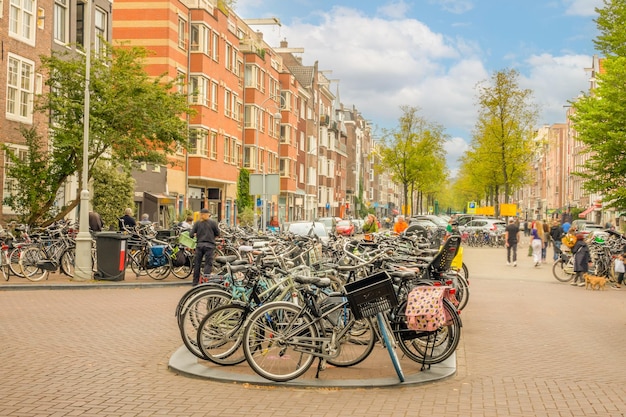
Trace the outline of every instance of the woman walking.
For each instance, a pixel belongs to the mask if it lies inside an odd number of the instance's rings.
[[[574,280],[571,285],[585,286],[584,274],[588,272],[589,268],[589,263],[591,259],[589,249],[584,239],[584,234],[576,234],[576,242],[572,250],[574,258],[574,269],[575,275]]]
[[[531,242],[532,254],[535,268],[539,266],[541,262],[542,251],[543,245],[543,241],[541,237],[537,228],[533,228],[531,231]]]

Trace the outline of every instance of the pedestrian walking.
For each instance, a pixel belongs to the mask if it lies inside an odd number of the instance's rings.
[[[149,216],[147,213],[143,213],[141,217],[141,219],[139,223],[142,225],[151,225],[152,223],[149,218]]]
[[[101,232],[103,228],[103,222],[101,217],[100,214],[94,211],[90,211],[92,212],[89,212],[89,226],[90,230],[92,233]]]
[[[185,220],[180,223],[180,228],[183,230],[181,231],[189,230],[192,228],[193,224],[193,216],[189,215],[188,215]]]
[[[621,288],[622,283],[624,279],[624,275],[626,270],[624,263],[624,259],[626,258],[626,253],[622,253],[615,258],[614,265],[614,269],[617,280],[617,283],[612,287],[615,289]]]
[[[509,223],[505,229],[505,243],[507,250],[507,265],[511,265],[511,260],[515,268],[517,265],[517,246],[520,239],[520,233],[519,226],[512,217],[509,221]]]
[[[553,260],[556,261],[559,257],[560,250],[562,243],[562,239],[564,235],[563,229],[560,223],[556,220],[554,220],[550,229],[549,235],[552,242],[554,251],[553,256]]]
[[[584,239],[584,235],[580,233],[576,235],[576,242],[572,250],[574,258],[574,269],[575,275],[574,280],[571,285],[585,286],[584,274],[588,272],[589,268],[590,256],[590,252],[588,247]]]
[[[533,228],[531,231],[531,244],[534,266],[537,267],[541,264],[541,253],[543,245],[543,241],[541,237],[537,228]]]
[[[195,252],[193,277],[192,286],[199,285],[202,262],[204,257],[204,263],[203,274],[206,276],[211,274],[213,259],[216,243],[214,239],[220,235],[219,225],[214,220],[210,219],[210,213],[208,209],[202,209],[200,212],[200,220],[195,222],[189,234],[189,238],[197,237],[197,244]]]
[[[394,232],[399,234],[403,232],[408,228],[408,224],[405,219],[405,217],[401,215],[402,216],[399,216],[397,221],[394,225],[394,229],[393,227]]]

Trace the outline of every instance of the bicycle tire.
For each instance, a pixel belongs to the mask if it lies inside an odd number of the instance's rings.
[[[135,273],[136,277],[147,274],[147,269],[145,268],[145,264],[146,252],[142,249],[138,250],[132,249],[128,251],[127,265],[130,265],[131,270]]]
[[[466,306],[469,300],[470,292],[469,284],[467,280],[461,275],[457,275],[453,281],[453,286],[456,291],[456,296],[458,303],[458,307],[457,305],[458,310],[463,310]]]
[[[12,274],[16,276],[22,278],[26,278],[19,261],[21,254],[22,249],[15,247],[10,253],[9,257],[10,261],[9,266]]]
[[[147,273],[149,277],[155,280],[162,280],[168,277],[170,273],[172,268],[171,263],[171,258],[167,255],[162,256],[158,259],[164,259],[165,263],[166,264],[151,268],[147,268]]]
[[[231,296],[228,292],[214,288],[210,288],[195,295],[189,302],[182,313],[179,323],[179,329],[183,342],[189,351],[199,358],[205,359],[197,344],[197,332],[203,318],[213,309],[231,302]]]
[[[246,360],[243,350],[242,343],[244,325],[249,314],[250,310],[246,305],[230,303],[216,308],[211,311],[204,317],[199,326],[197,333],[197,345],[204,358],[214,363],[224,366],[236,365]]]
[[[8,255],[3,251],[0,254],[0,269],[2,274],[5,281],[8,281],[10,276],[10,260]]]
[[[75,261],[75,248],[67,248],[62,254],[60,258],[60,263],[59,261],[61,271],[66,275],[70,277],[74,277]]]
[[[396,343],[393,332],[391,330],[387,318],[383,314],[387,313],[377,313],[377,320],[382,339],[385,346],[388,352],[394,368],[400,382],[404,382],[405,378],[397,353],[395,349]]]
[[[34,246],[29,246],[24,249],[20,257],[20,262],[26,278],[31,281],[35,282],[40,281],[47,277],[48,271],[37,266],[37,262],[48,259],[45,253],[41,248]]]
[[[172,266],[172,274],[177,278],[181,279],[185,279],[189,277],[193,271],[193,258],[185,251],[185,264],[181,266],[177,267]],[[183,250],[182,248],[178,250]]]
[[[560,282],[568,282],[573,279],[575,275],[572,271],[571,275],[567,270],[568,267],[562,259],[557,259],[559,260],[555,261],[552,267],[553,276]]]
[[[395,333],[399,336],[400,348],[408,358],[416,362],[426,365],[430,365],[440,363],[449,358],[455,351],[458,346],[460,340],[462,323],[456,309],[449,301],[444,299],[443,304],[449,315],[450,321],[434,332],[421,332],[408,329],[406,322],[405,309],[406,311],[406,301],[401,304],[398,308],[398,313],[393,323]],[[430,338],[434,336],[435,338],[434,342],[430,342]],[[427,350],[431,344],[429,355]]]
[[[327,359],[327,363],[337,367],[347,367],[356,365],[360,363],[368,357],[374,349],[376,342],[376,335],[373,323],[370,318],[366,318],[350,322],[345,318],[339,321],[344,321],[348,327],[342,329],[341,337],[336,341],[338,350],[338,355]],[[348,313],[347,319],[353,316]]]
[[[289,302],[278,301],[269,303],[257,309],[250,315],[247,326],[244,330],[243,345],[245,357],[251,368],[259,375],[266,379],[278,382],[286,382],[297,378],[307,372],[317,355],[315,353],[320,347],[319,330],[310,315],[297,306]],[[297,349],[293,348],[297,343]]]

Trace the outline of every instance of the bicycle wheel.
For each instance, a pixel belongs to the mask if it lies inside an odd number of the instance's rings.
[[[339,367],[346,367],[355,365],[366,359],[372,351],[375,345],[376,339],[376,335],[373,324],[370,318],[366,318],[354,321],[350,320],[353,316],[351,311],[346,305],[346,308],[338,311],[338,318],[328,322],[332,328],[339,329],[336,333],[337,338],[336,343],[337,355],[327,359],[327,363]],[[324,323],[328,321],[326,317]]]
[[[146,260],[146,252],[141,249],[136,249],[134,248],[130,250],[129,249],[128,254],[127,265],[130,265],[132,271],[135,273],[136,277],[147,274],[147,269],[145,268]]]
[[[446,324],[434,332],[418,331],[409,330],[406,324],[406,318],[405,314],[406,306],[406,302],[402,303],[398,308],[399,313],[393,323],[394,331],[399,337],[401,349],[410,360],[427,365],[440,363],[446,360],[454,353],[460,340],[461,332],[461,322],[455,307],[448,301],[444,299],[443,304],[450,319]]]
[[[225,291],[213,288],[207,288],[206,290],[198,293],[187,303],[181,314],[179,324],[179,328],[182,340],[189,351],[199,358],[205,359],[197,344],[197,332],[203,318],[213,309],[231,302],[231,295]]]
[[[250,315],[248,323],[244,331],[243,346],[246,359],[253,370],[259,375],[269,380],[283,382],[297,378],[305,373],[310,367],[316,357],[320,345],[319,332],[310,315],[303,311],[300,307],[288,302],[276,301],[259,308]]]
[[[0,269],[4,280],[8,281],[10,276],[10,260],[6,250],[6,252],[3,250],[0,254]]]
[[[185,264],[181,266],[177,267],[172,266],[172,274],[176,277],[180,279],[185,279],[189,277],[193,271],[193,258],[185,251]],[[181,250],[183,249],[178,249]]]
[[[469,300],[470,291],[468,282],[461,274],[457,274],[453,280],[453,287],[456,291],[455,295],[459,304],[457,305],[458,310],[463,310],[466,306]]]
[[[66,275],[70,277],[74,277],[75,261],[75,248],[67,248],[63,253],[60,258],[60,263],[61,271]]]
[[[245,356],[243,352],[242,345],[243,332],[245,321],[250,311],[246,306],[239,304],[227,304],[214,309],[206,315],[200,324],[197,333],[197,345],[204,358],[214,363],[222,365],[235,365],[245,361]]]
[[[47,277],[48,271],[36,265],[39,261],[48,259],[45,253],[41,248],[34,246],[30,246],[23,249],[20,260],[25,277],[31,281],[39,281]]]
[[[19,277],[24,278],[25,276],[23,272],[22,267],[19,262],[22,249],[16,247],[10,252],[9,259],[10,260],[9,265],[12,274]]]
[[[566,263],[561,259],[554,262],[552,269],[553,274],[556,279],[561,282],[567,282],[571,281],[574,277],[573,267],[570,261]]]
[[[172,268],[171,264],[171,260],[169,256],[166,255],[157,259],[161,260],[165,264],[157,267],[147,268],[147,272],[148,276],[155,280],[162,280],[166,278],[170,273]]]
[[[386,347],[395,370],[400,382],[404,382],[405,380],[404,374],[395,349],[396,345],[396,341],[393,332],[392,333],[387,317],[383,314],[387,313],[377,313],[377,320],[382,339],[385,346]]]

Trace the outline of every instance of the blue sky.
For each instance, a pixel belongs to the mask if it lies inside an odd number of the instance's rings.
[[[520,74],[520,87],[534,90],[534,101],[540,113],[538,126],[564,122],[567,102],[588,89],[589,75],[584,69],[591,66],[594,51],[593,40],[597,35],[594,7],[602,7],[602,0],[406,0],[402,1],[236,0],[235,11],[242,18],[278,17],[282,26],[252,26],[263,32],[265,40],[272,46],[278,46],[281,39],[287,40],[290,47],[304,47],[303,63],[310,66],[317,60],[321,70],[333,71],[326,76],[338,81],[331,86],[334,92],[338,85],[340,100],[347,106],[354,105],[367,119],[380,128],[396,127],[402,105],[418,106],[423,117],[444,127],[451,139],[445,144],[449,167],[454,175],[458,166],[457,160],[467,148],[476,118],[476,83],[488,80],[495,71],[515,68]]]

